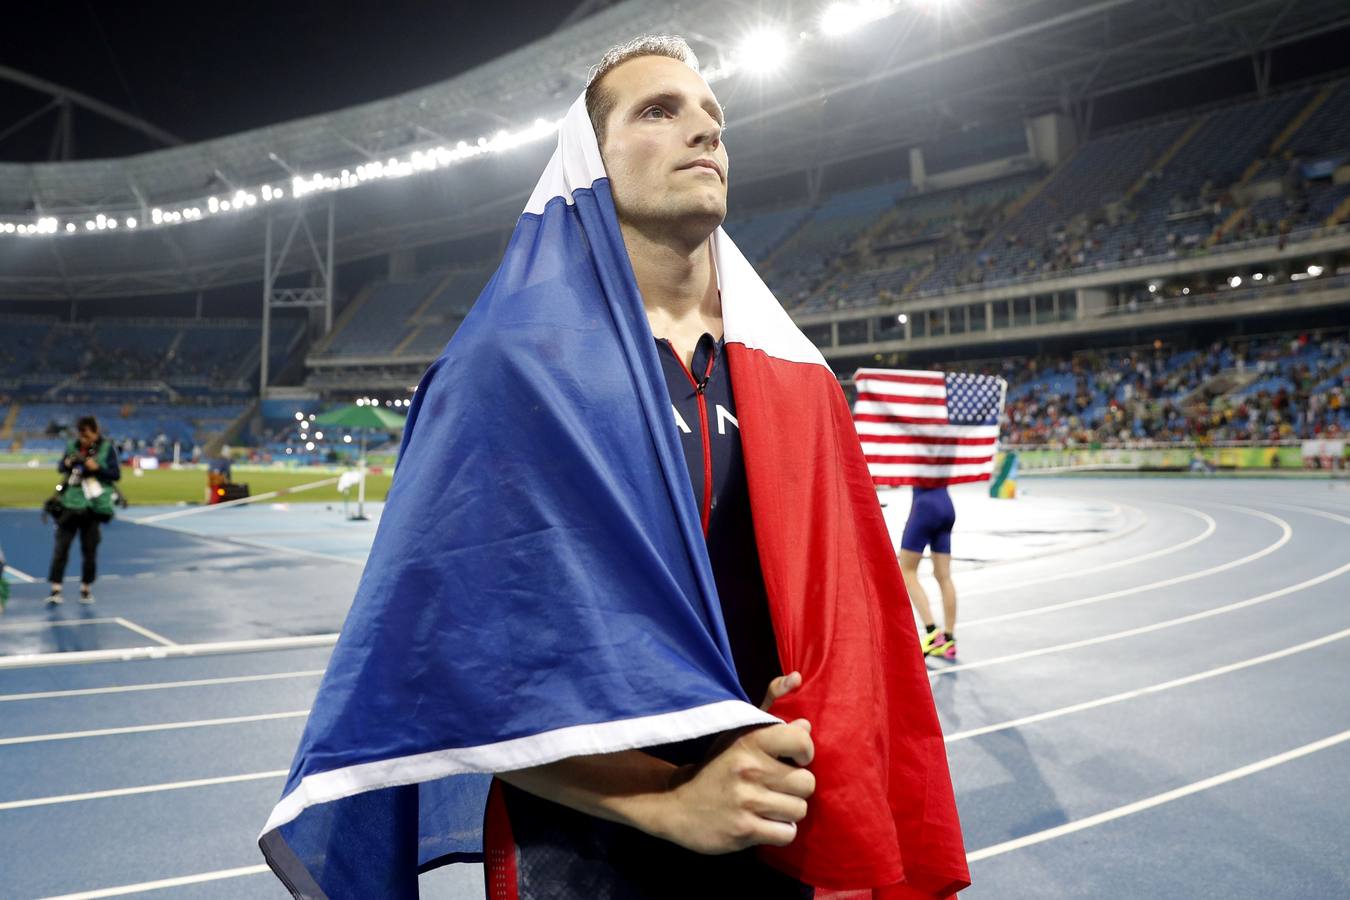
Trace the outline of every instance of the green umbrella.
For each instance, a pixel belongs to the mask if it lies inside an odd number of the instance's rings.
[[[364,480],[366,460],[366,430],[371,429],[387,431],[400,430],[405,426],[406,418],[399,414],[372,404],[354,404],[321,414],[313,420],[314,424],[358,429],[360,433],[360,449],[359,470],[361,476],[358,485],[358,512],[354,519],[364,521]]]
[[[373,405],[360,405],[352,404],[320,415],[314,420],[316,424],[351,428],[385,430],[389,431],[402,429],[406,421],[405,417],[395,412]]]

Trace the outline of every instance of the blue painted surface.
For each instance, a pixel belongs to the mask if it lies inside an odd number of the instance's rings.
[[[1105,497],[1143,509],[1149,524],[1131,535],[1064,555],[958,573],[961,662],[966,663],[1121,631],[1258,596],[1317,576],[1350,561],[1350,526],[1275,504],[1296,504],[1350,518],[1350,489],[1314,482],[1030,480],[1026,489],[1059,497]],[[949,756],[970,851],[1094,814],[1244,765],[1350,728],[1350,643],[1349,639],[1167,691],[950,744]],[[1190,898],[1350,896],[1348,743],[1194,796],[974,864],[971,898]],[[187,534],[126,524],[110,530],[128,551],[100,589],[94,616],[121,616],[181,641],[321,632],[339,627],[360,566],[296,555],[300,540],[338,556],[350,530],[324,545],[321,523],[278,515],[252,523],[249,534]],[[25,899],[260,863],[253,841],[281,787],[278,779],[0,812],[0,895]],[[1142,635],[934,678],[934,694],[948,735],[1189,675],[1350,629],[1349,574],[1247,608]],[[303,721],[295,719],[0,747],[0,801],[288,768]],[[0,703],[0,738],[305,709],[318,678],[304,675],[275,681]],[[0,697],[17,693],[322,669],[329,651],[317,649],[0,671]],[[1239,559],[1277,541],[1280,526],[1222,504],[1252,507],[1287,521],[1295,533],[1286,545],[1259,560],[1210,576],[1059,611],[982,625],[980,619],[1164,580]],[[0,621],[0,647],[54,632],[39,604],[42,585],[17,585],[10,614]],[[152,896],[206,898],[285,897],[269,874],[161,891]],[[1204,511],[1219,522],[1214,536],[1184,551],[1090,575],[1015,585],[1172,547],[1201,533],[1203,522],[1167,503]],[[423,879],[426,897],[481,898],[481,880],[462,869]],[[0,512],[0,539],[16,564],[15,550],[45,559],[51,535],[14,539],[14,516]],[[103,626],[60,626],[117,641]],[[78,621],[81,611],[69,602],[58,614]],[[259,540],[266,548],[229,543],[231,537]],[[223,525],[208,515],[199,526],[203,532]]]

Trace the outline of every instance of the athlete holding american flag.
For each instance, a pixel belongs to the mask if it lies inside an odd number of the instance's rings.
[[[873,479],[878,485],[911,486],[913,491],[911,511],[902,536],[899,560],[907,591],[926,629],[920,644],[925,655],[954,660],[957,650],[955,632],[957,597],[951,574],[951,534],[957,516],[947,489],[949,485],[988,480],[992,473],[1000,416],[1006,392],[1006,382],[994,376],[909,370],[861,369],[854,375],[858,396],[853,415]],[[943,629],[937,629],[927,594],[918,578],[918,566],[926,549],[931,548],[934,574],[940,588],[944,615]]]

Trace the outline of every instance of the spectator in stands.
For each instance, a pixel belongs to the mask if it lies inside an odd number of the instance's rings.
[[[62,585],[72,542],[78,533],[80,540],[82,569],[81,574],[80,603],[93,604],[92,586],[96,578],[97,548],[101,538],[101,524],[110,520],[114,513],[115,484],[120,478],[119,462],[112,441],[102,436],[95,416],[84,416],[77,421],[77,439],[68,444],[57,469],[66,476],[60,493],[61,511],[57,517],[55,546],[49,573],[51,592],[46,602],[52,606],[62,603]]]

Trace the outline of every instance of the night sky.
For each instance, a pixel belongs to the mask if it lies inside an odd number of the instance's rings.
[[[580,0],[492,0],[488,2],[431,2],[427,0],[280,0],[276,2],[132,2],[128,0],[38,0],[19,9],[12,3],[0,32],[0,64],[54,81],[135,114],[191,143],[383,98],[445,79],[554,31]],[[1251,63],[1244,59],[1098,101],[1094,131],[1174,110],[1252,93]],[[6,81],[0,81],[0,161],[48,160],[57,116],[50,111],[10,135],[11,126],[51,101],[47,96]],[[1275,50],[1272,81],[1278,86],[1322,75],[1345,66],[1344,48],[1350,35],[1344,30]],[[156,148],[154,140],[88,112],[76,111],[74,159],[129,155]]]
[[[446,79],[553,31],[576,4],[571,0],[493,0],[489,2],[430,2],[426,0],[326,0],[239,0],[229,3],[111,0],[40,0],[17,9],[11,4],[0,32],[0,65],[53,81],[134,114],[190,143],[382,98]],[[155,149],[153,139],[84,111],[76,111],[74,159],[115,156]],[[0,161],[46,161],[57,116],[52,111],[0,142]],[[0,80],[0,133],[50,101],[49,96]]]

